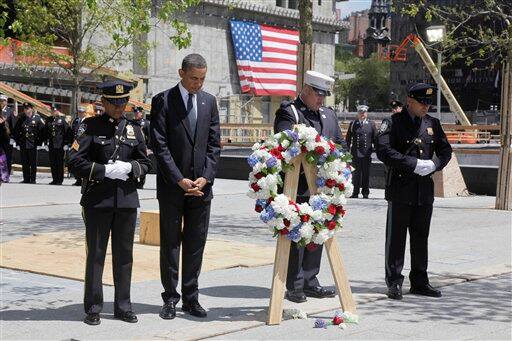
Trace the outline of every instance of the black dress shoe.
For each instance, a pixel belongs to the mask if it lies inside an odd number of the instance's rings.
[[[365,199],[368,199],[369,197],[369,195],[363,195],[364,200]]]
[[[349,197],[351,198],[358,198],[358,194],[354,194]]]
[[[322,298],[328,298],[335,297],[336,293],[334,290],[328,289],[325,288],[321,286],[317,286],[317,287],[304,288],[304,293],[307,297]]]
[[[403,298],[402,293],[402,289],[400,285],[394,285],[390,287],[388,287],[388,292],[387,294],[388,298],[396,300],[400,300]]]
[[[100,317],[98,313],[90,313],[92,314],[87,314],[83,321],[85,323],[89,325],[99,325],[101,322]]]
[[[297,303],[302,303],[307,301],[306,295],[305,295],[303,291],[296,290],[292,291],[290,290],[286,292],[285,297],[288,300]]]
[[[55,185],[56,183],[57,182],[53,181],[48,184],[50,185]]]
[[[425,296],[434,297],[440,297],[442,296],[441,291],[438,290],[434,288],[429,284],[426,285],[417,287],[418,286],[411,286],[410,291],[411,294],[421,295]]]
[[[138,321],[138,319],[136,315],[131,311],[124,311],[126,312],[114,313],[114,317],[121,320],[125,322],[132,323],[137,323]]]
[[[159,315],[162,319],[171,320],[169,319],[174,319],[176,316],[176,310],[175,303],[173,302],[167,302],[169,303],[165,303],[161,309]]]
[[[201,306],[198,301],[192,301],[194,302],[183,303],[182,307],[182,311],[187,312],[194,316],[202,318],[204,318],[207,316],[207,312]]]

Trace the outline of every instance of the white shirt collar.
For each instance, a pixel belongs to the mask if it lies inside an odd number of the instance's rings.
[[[189,94],[188,90],[184,88],[181,82],[181,80],[178,84],[178,85],[185,108],[186,110],[188,101]],[[196,109],[197,112],[197,94],[194,94],[193,99],[193,105]]]

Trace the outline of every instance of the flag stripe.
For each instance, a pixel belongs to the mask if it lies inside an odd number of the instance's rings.
[[[286,96],[295,96],[297,88],[297,55],[299,40],[299,31],[259,25],[253,22],[246,22],[231,20],[230,24],[234,49],[242,93],[252,93],[259,96],[267,95]]]

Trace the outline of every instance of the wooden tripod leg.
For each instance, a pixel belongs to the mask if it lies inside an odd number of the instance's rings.
[[[343,311],[347,311],[356,314],[356,306],[351,290],[347,275],[346,274],[344,264],[335,235],[325,242],[326,251],[329,259],[332,272],[340,301],[341,306]]]
[[[285,236],[282,235],[278,238],[275,256],[274,269],[272,285],[272,290],[270,300],[269,312],[267,324],[272,325],[280,324],[282,319],[283,303],[288,264],[290,247],[291,243]]]

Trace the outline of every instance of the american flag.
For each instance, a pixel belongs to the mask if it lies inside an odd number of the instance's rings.
[[[284,29],[262,25],[252,22],[230,20],[231,32],[242,92],[244,93],[251,92],[256,95],[263,96],[267,95],[288,96],[295,96],[297,88],[297,55],[299,40],[299,31]]]

